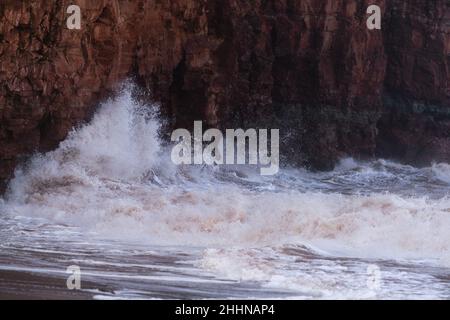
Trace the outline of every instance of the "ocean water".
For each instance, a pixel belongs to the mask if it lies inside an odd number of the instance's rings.
[[[153,299],[176,298],[209,299],[220,298],[265,299],[450,299],[450,165],[443,163],[420,169],[383,160],[368,162],[343,159],[333,172],[315,173],[303,169],[283,168],[276,176],[260,176],[258,168],[243,166],[174,166],[170,160],[170,149],[159,141],[160,122],[153,109],[134,102],[129,91],[124,90],[118,97],[103,104],[90,123],[73,130],[67,139],[55,151],[35,156],[17,170],[4,199],[0,199],[0,276],[0,297],[29,292],[33,297],[48,298],[52,291],[64,292],[67,266],[77,265],[81,268],[82,293],[97,299]]]

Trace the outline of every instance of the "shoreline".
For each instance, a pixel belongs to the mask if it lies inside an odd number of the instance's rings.
[[[93,288],[92,283],[87,282],[83,282],[85,288],[81,290],[69,290],[66,286],[66,279],[63,277],[53,276],[49,274],[28,272],[29,271],[0,270],[0,300],[94,300],[95,294],[85,291]]]

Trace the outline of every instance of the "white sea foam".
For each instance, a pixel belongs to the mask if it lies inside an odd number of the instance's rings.
[[[288,170],[272,180],[254,175],[244,169],[238,171],[219,168],[177,167],[170,162],[169,152],[158,141],[159,121],[146,108],[134,102],[126,89],[118,98],[104,103],[90,123],[73,131],[57,150],[43,155],[37,155],[24,167],[17,170],[16,177],[11,183],[8,199],[4,204],[5,210],[14,215],[46,218],[56,223],[72,225],[113,238],[138,240],[153,245],[181,245],[220,249],[226,247],[245,248],[248,256],[250,248],[267,247],[277,248],[286,245],[312,245],[333,255],[366,258],[414,259],[430,259],[440,264],[450,265],[450,200],[444,196],[434,200],[426,195],[407,196],[387,192],[349,193],[350,186],[339,185],[340,179],[356,184],[396,178],[395,174],[387,172],[389,164],[379,162],[373,166],[361,164],[353,160],[343,161],[336,171],[337,175],[319,174],[315,176],[302,170]],[[277,272],[277,267],[259,265],[257,254],[231,260],[217,251],[208,251],[202,261],[204,267],[209,270],[228,270],[227,276],[257,280],[268,277],[282,283],[284,275]],[[448,165],[434,165],[433,172],[444,182],[448,173]],[[324,183],[335,188],[333,192],[321,192]],[[301,190],[300,185],[306,188],[310,185],[317,186],[317,190]]]
[[[450,184],[450,165],[445,163],[441,163],[437,164],[433,164],[432,169],[433,173],[435,174],[436,178],[446,183]]]

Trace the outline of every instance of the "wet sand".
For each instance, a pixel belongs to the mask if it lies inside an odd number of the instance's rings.
[[[66,279],[62,277],[52,276],[46,274],[25,272],[21,271],[10,271],[0,270],[0,300],[92,300],[95,295],[88,292],[79,290],[68,290],[66,286]],[[83,283],[85,289],[94,288],[93,283]]]

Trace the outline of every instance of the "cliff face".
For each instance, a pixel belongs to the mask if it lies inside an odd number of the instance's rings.
[[[450,1],[414,1],[394,1],[386,17],[388,28],[384,29],[385,49],[388,59],[384,87],[385,85],[383,114],[378,124],[377,155],[397,158],[420,165],[424,165],[434,161],[450,162]]]
[[[163,110],[175,126],[189,127],[194,120],[204,119],[211,126],[227,127],[268,126],[281,128],[284,152],[290,161],[328,169],[338,157],[346,155],[368,157],[375,155],[396,157],[408,160],[450,159],[450,5],[448,0],[427,1],[377,0],[239,0],[224,1],[202,0],[143,1],[127,0],[72,1],[32,0],[24,2],[4,0],[0,3],[0,182],[8,179],[18,161],[36,150],[44,151],[55,147],[75,124],[89,117],[98,101],[112,93],[116,84],[132,75],[141,87],[152,93],[148,98],[161,102]],[[383,29],[370,31],[366,26],[366,8],[377,3],[383,10]],[[82,30],[66,29],[66,7],[75,3],[82,8]]]

